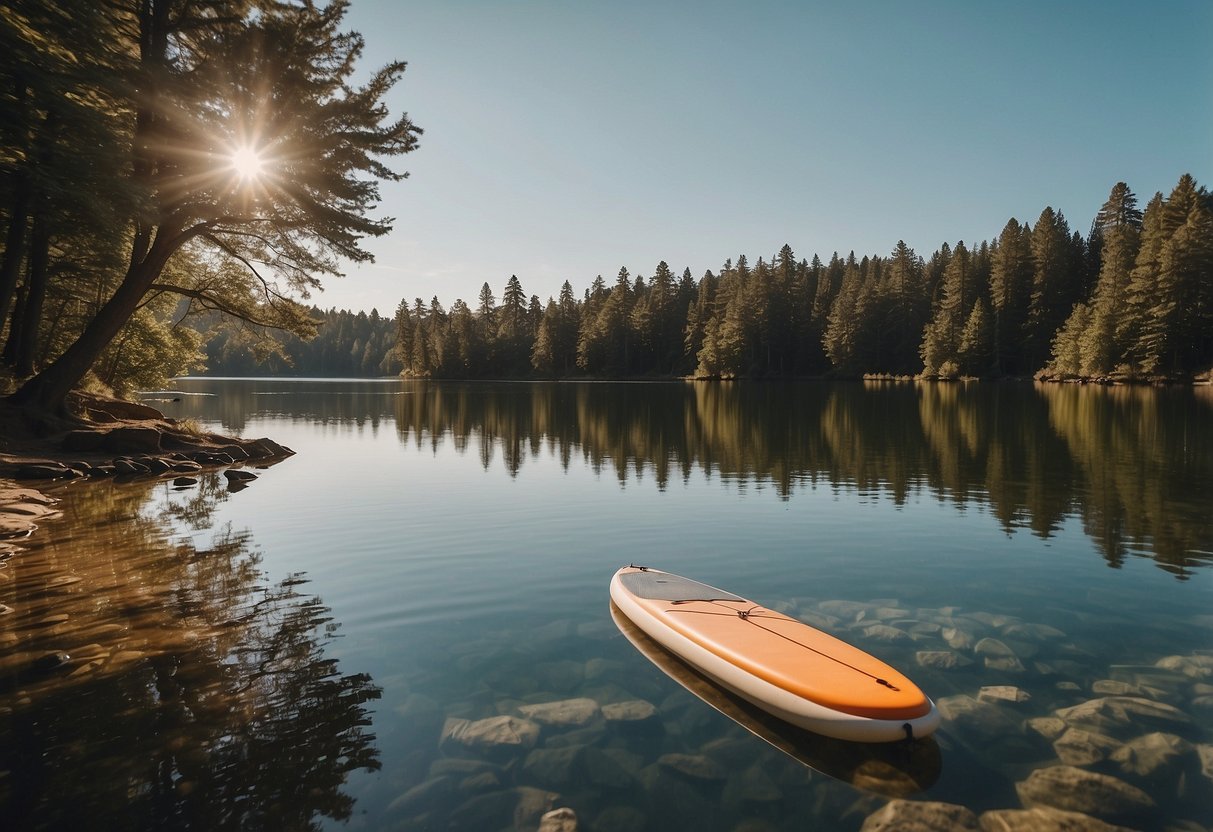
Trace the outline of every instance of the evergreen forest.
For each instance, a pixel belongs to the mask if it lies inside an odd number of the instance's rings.
[[[1063,213],[1047,206],[1032,224],[1011,218],[994,240],[944,244],[926,259],[900,240],[887,255],[797,259],[790,245],[752,262],[745,254],[696,279],[687,268],[677,276],[663,260],[647,278],[622,268],[610,285],[600,276],[579,294],[567,280],[556,298],[528,297],[517,275],[508,278],[499,303],[487,281],[472,306],[458,298],[446,309],[438,298],[401,301],[394,318],[396,357],[407,376],[445,378],[662,377],[694,376],[708,378],[895,375],[946,378],[1042,377],[1134,380],[1207,378],[1213,363],[1213,196],[1185,174],[1167,197],[1158,193],[1142,208],[1126,183],[1117,182],[1086,234],[1071,228]]]
[[[290,375],[314,377],[361,378],[399,374],[402,368],[397,357],[393,319],[381,317],[375,308],[370,313],[312,307],[308,313],[318,326],[314,337],[303,337],[293,332],[281,331],[270,334],[246,327],[226,324],[217,317],[212,318],[211,336],[205,343],[205,366],[208,375],[225,376]]]

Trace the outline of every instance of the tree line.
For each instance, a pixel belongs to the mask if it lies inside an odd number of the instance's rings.
[[[289,376],[359,378],[398,375],[402,369],[396,354],[394,321],[373,309],[369,312],[331,309],[325,310],[312,306],[307,313],[316,322],[317,332],[313,337],[303,337],[293,332],[281,331],[268,335],[225,323],[217,319],[205,346],[205,371],[207,375],[230,376],[278,375]]]
[[[991,242],[944,244],[926,260],[900,240],[888,256],[797,259],[790,246],[751,264],[745,254],[696,280],[687,268],[677,277],[663,260],[648,278],[621,269],[609,287],[600,275],[579,297],[568,281],[544,304],[511,275],[498,302],[486,281],[473,308],[460,298],[447,310],[437,298],[400,302],[395,315],[396,353],[406,375],[435,378],[696,376],[713,378],[888,374],[933,377],[1190,378],[1213,369],[1213,197],[1189,175],[1183,175],[1168,197],[1156,193],[1142,212],[1127,184],[1117,183],[1085,235],[1071,228],[1062,213],[1046,206],[1033,225],[1013,218]]]

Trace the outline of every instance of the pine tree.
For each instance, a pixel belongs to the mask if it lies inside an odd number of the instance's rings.
[[[889,341],[887,352],[888,358],[881,369],[887,372],[905,374],[917,371],[917,346],[930,311],[923,285],[924,265],[920,257],[900,239],[893,251],[882,281],[882,291],[885,313],[884,331]]]
[[[976,301],[961,333],[958,347],[957,358],[960,372],[963,376],[982,377],[989,374],[992,366],[993,344],[993,334],[990,322],[991,317],[985,298],[980,296]]]
[[[1064,216],[1047,206],[1042,212],[1030,235],[1033,268],[1032,284],[1025,330],[1026,366],[1031,371],[1043,368],[1046,363],[1052,338],[1072,308],[1075,292],[1080,286],[1069,229]]]
[[[1137,198],[1124,182],[1117,182],[1093,223],[1092,238],[1097,238],[1100,255],[1100,266],[1085,327],[1080,328],[1067,322],[1066,328],[1077,333],[1079,352],[1078,366],[1074,374],[1084,376],[1099,376],[1112,372],[1123,359],[1127,345],[1117,340],[1116,325],[1125,314],[1126,298],[1133,266],[1140,244],[1142,212],[1136,209]]]
[[[997,372],[1013,375],[1023,373],[1030,362],[1021,347],[1032,288],[1033,268],[1030,229],[1012,218],[1003,229],[993,252],[990,285],[991,304],[994,317],[994,358]]]

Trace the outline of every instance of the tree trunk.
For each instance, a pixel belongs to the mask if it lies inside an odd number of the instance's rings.
[[[27,290],[21,323],[12,359],[15,374],[20,378],[34,373],[34,361],[47,286],[50,234],[48,225],[44,217],[36,216],[31,235],[30,267],[27,278]]]
[[[12,206],[12,212],[5,240],[5,247],[3,257],[0,261],[0,328],[7,318],[12,304],[24,254],[29,207],[32,194],[32,188],[28,175],[23,175],[18,180]]]
[[[11,403],[52,414],[65,415],[65,398],[92,367],[100,355],[135,312],[152,284],[159,276],[167,260],[192,235],[168,233],[163,227],[145,257],[130,267],[116,292],[101,308],[76,341],[60,356],[43,370],[28,381],[10,397]]]

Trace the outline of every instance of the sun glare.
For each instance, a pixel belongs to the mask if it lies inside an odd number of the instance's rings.
[[[241,180],[250,181],[258,179],[264,171],[264,162],[258,151],[251,147],[244,146],[234,150],[230,157],[230,164],[232,169]]]

